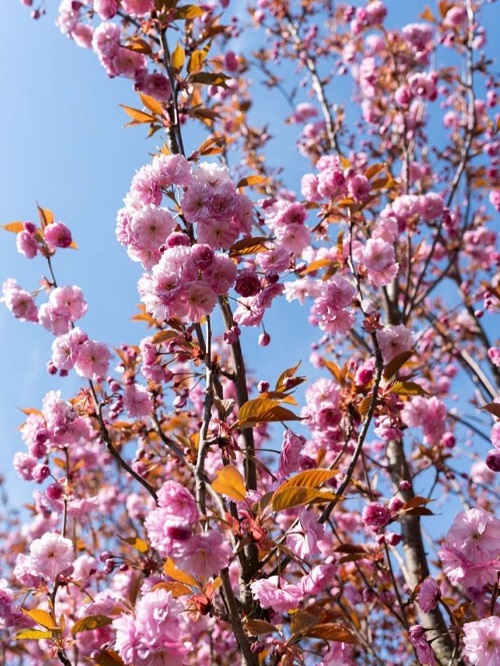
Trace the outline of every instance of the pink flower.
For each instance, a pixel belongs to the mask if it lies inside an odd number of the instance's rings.
[[[419,585],[417,597],[418,604],[424,613],[428,613],[436,607],[438,602],[441,597],[441,591],[438,583],[432,578],[428,577]]]
[[[73,368],[77,360],[81,345],[88,339],[87,335],[81,331],[79,327],[76,327],[65,334],[59,336],[52,342],[52,361],[55,367],[59,370],[64,370],[68,371]]]
[[[149,204],[134,213],[131,218],[129,225],[130,240],[140,249],[158,249],[166,240],[169,235],[174,229],[176,224],[170,213],[165,209]]]
[[[28,292],[24,290],[17,284],[16,280],[9,278],[3,283],[2,292],[2,297],[0,300],[14,316],[22,321],[38,322],[38,311],[32,295]]]
[[[215,306],[217,301],[217,296],[211,287],[207,284],[201,281],[187,283],[183,288],[182,298],[185,306],[185,312],[184,317],[193,322],[197,322],[205,316],[211,313]]]
[[[158,73],[148,74],[144,69],[136,78],[135,88],[161,102],[168,102],[172,94],[172,90],[170,82],[166,77]]]
[[[500,520],[481,508],[474,508],[458,515],[447,534],[446,539],[438,553],[443,565],[443,570],[453,582],[460,582],[466,586],[479,587],[487,583],[494,583],[497,578],[497,573],[500,569]]]
[[[33,480],[33,471],[38,462],[37,458],[33,456],[23,452],[18,451],[14,455],[13,462],[13,466],[20,478],[26,481],[30,481]]]
[[[38,244],[35,236],[31,233],[26,230],[23,230],[16,235],[16,244],[18,252],[22,254],[29,259],[33,258],[37,255],[38,249]]]
[[[209,578],[229,566],[232,556],[232,549],[224,539],[223,535],[218,532],[210,531],[196,535],[180,544],[176,556],[176,560],[180,564],[181,568],[203,578]]]
[[[386,526],[391,521],[391,514],[388,508],[376,502],[370,502],[363,508],[362,519],[364,523],[375,531],[377,531]]]
[[[422,427],[424,434],[425,442],[431,445],[435,445],[440,443],[446,431],[447,408],[444,403],[435,396],[428,398],[421,396],[415,396],[405,404],[401,414],[401,418],[406,425],[413,427]]]
[[[134,383],[130,385],[126,386],[123,397],[124,406],[129,416],[133,418],[140,418],[150,415],[153,409],[153,400],[150,392],[143,386]]]
[[[105,20],[110,19],[114,17],[117,11],[117,0],[93,0],[93,6],[95,11],[97,12],[101,19]]]
[[[285,612],[296,609],[303,597],[300,587],[288,583],[276,576],[272,576],[266,579],[262,579],[255,581],[250,584],[250,588],[252,592],[252,596],[259,601],[260,605],[264,608],[271,608],[278,612]]]
[[[197,506],[192,494],[181,484],[172,480],[168,480],[163,485],[158,492],[158,498],[159,506],[167,510],[169,514],[184,518],[187,522],[192,524],[196,523],[199,518]]]
[[[72,563],[74,558],[73,545],[70,540],[56,533],[46,532],[41,538],[33,541],[30,547],[30,551],[29,560],[31,565],[32,573],[43,577],[49,582],[54,582],[58,574],[68,568]]]
[[[435,666],[435,661],[434,654],[430,645],[425,637],[425,629],[420,625],[415,625],[410,628],[409,633],[410,641],[416,651],[419,662],[422,666]]]
[[[237,269],[234,263],[228,257],[221,255],[215,255],[213,260],[207,268],[203,272],[203,278],[217,295],[226,295],[234,283],[237,275]],[[194,245],[193,252],[195,247]]]
[[[122,0],[121,4],[125,12],[131,15],[140,17],[148,15],[154,8],[154,0]]]
[[[62,248],[66,248],[70,246],[72,242],[72,237],[70,229],[67,226],[60,222],[54,222],[47,226],[44,231],[44,237],[47,244],[51,249]]]
[[[465,623],[463,628],[464,632],[464,654],[473,665],[478,666],[497,666],[500,662],[500,617],[492,616],[473,622]]]
[[[278,475],[279,478],[284,478],[293,472],[297,471],[299,465],[300,453],[306,441],[304,437],[300,435],[296,435],[292,430],[286,429],[283,435],[282,450],[279,460]]]
[[[87,304],[84,299],[83,294],[80,288],[76,286],[66,286],[64,287],[58,287],[52,290],[47,303],[42,304],[39,310],[39,321],[46,329],[57,335],[63,334],[68,332],[71,324],[84,315],[87,309]]]
[[[318,112],[316,108],[311,104],[307,102],[297,104],[294,114],[289,118],[289,122],[296,123],[301,123],[306,121],[314,117],[318,116]]]
[[[388,325],[382,330],[377,333],[377,338],[382,354],[384,362],[387,363],[399,354],[405,351],[409,351],[414,346],[414,337],[412,331],[403,325]]]
[[[318,544],[324,537],[325,530],[323,525],[319,524],[316,518],[312,512],[306,510],[302,510],[299,516],[299,525],[287,535],[286,542],[292,552],[300,558],[305,558],[312,554],[317,554],[319,551]]]
[[[78,375],[90,380],[96,381],[104,377],[107,373],[111,357],[111,353],[106,344],[91,340],[87,340],[80,347],[77,360],[75,364],[75,369]]]
[[[393,246],[381,238],[370,238],[367,242],[361,253],[361,259],[367,270],[368,281],[376,287],[387,286],[396,276],[399,269],[399,265],[395,260],[395,251]]]
[[[157,181],[161,188],[167,188],[173,185],[181,187],[187,187],[190,183],[192,178],[190,164],[184,156],[180,155],[169,155],[161,154],[154,157],[152,165]]]
[[[182,543],[192,538],[192,525],[183,517],[174,515],[163,507],[159,507],[148,513],[144,523],[148,537],[152,545],[162,557],[167,557],[171,556],[175,558],[179,557],[179,549]]]
[[[184,606],[173,597],[171,593],[161,588],[157,588],[146,592],[137,602],[134,614],[123,614],[113,621],[113,627],[116,631],[115,647],[125,663],[137,666],[177,666],[183,663],[183,658],[188,649],[183,644],[181,633],[182,627]]]

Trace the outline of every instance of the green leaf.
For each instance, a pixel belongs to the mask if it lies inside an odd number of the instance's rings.
[[[112,623],[112,619],[104,615],[100,614],[90,615],[82,618],[75,623],[71,629],[71,633],[74,635],[81,632],[94,630],[101,627],[106,626]]]
[[[216,479],[212,482],[211,486],[217,493],[225,495],[236,501],[243,501],[246,496],[245,482],[241,474],[237,468],[232,465],[227,465],[218,471]]]

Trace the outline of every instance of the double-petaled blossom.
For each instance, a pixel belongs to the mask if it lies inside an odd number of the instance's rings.
[[[496,582],[500,568],[500,520],[482,508],[475,508],[459,514],[456,518],[453,525],[449,530],[438,554],[442,562],[444,571],[453,582],[457,582],[467,587],[481,587],[486,584]]]
[[[50,532],[45,532],[40,539],[35,539],[30,546],[30,552],[27,565],[31,573],[35,576],[40,576],[49,583],[54,583],[58,575],[70,567],[74,560],[74,553],[72,541],[56,533]]]
[[[2,297],[0,300],[14,316],[22,321],[38,322],[38,310],[31,294],[19,286],[16,280],[9,278],[3,283],[2,292]]]
[[[41,304],[39,311],[39,321],[42,326],[56,335],[67,333],[69,331],[71,324],[83,316],[87,310],[87,304],[79,287],[75,286],[56,287],[51,291],[48,302]]]
[[[447,408],[443,402],[435,396],[427,398],[422,396],[415,396],[405,404],[401,414],[401,418],[406,425],[413,427],[419,427],[423,429],[425,442],[431,445],[435,445],[440,443],[446,431]]]
[[[464,654],[472,665],[477,666],[497,666],[500,662],[500,618],[497,616],[489,616],[478,621],[466,623],[463,628],[464,634]]]
[[[299,586],[288,583],[282,578],[275,576],[270,576],[269,578],[256,580],[250,584],[253,597],[259,601],[260,605],[264,608],[271,608],[278,612],[284,612],[296,609],[299,605],[304,595]]]
[[[160,588],[147,591],[141,596],[136,605],[133,613],[124,613],[118,618],[113,621],[113,627],[116,631],[115,647],[118,653],[126,664],[133,664],[137,666],[177,666],[183,662],[184,655],[188,652],[183,639],[183,615],[184,607],[182,603],[174,598],[171,593],[164,589]]]

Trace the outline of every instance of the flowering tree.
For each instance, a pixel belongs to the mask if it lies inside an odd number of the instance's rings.
[[[152,159],[135,173],[117,216],[116,239],[145,271],[137,284],[142,306],[134,318],[148,327],[146,338],[114,350],[91,338],[79,324],[88,307],[79,286],[58,284],[57,254],[76,247],[70,228],[41,206],[34,221],[5,224],[25,258],[45,262],[46,278],[36,293],[10,278],[4,282],[2,301],[16,318],[42,326],[54,335],[48,373],[82,377],[81,389],[73,397],[51,390],[38,408],[27,408],[21,434],[28,450],[15,454],[14,467],[21,478],[37,484],[30,520],[21,528],[13,521],[3,526],[0,614],[1,663],[121,666],[349,664],[500,664],[500,621],[497,602],[500,565],[500,524],[495,473],[500,471],[500,347],[492,323],[500,303],[494,210],[500,210],[496,96],[478,0],[445,0],[397,30],[386,28],[387,8],[381,0],[351,5],[318,0],[264,0],[233,17],[229,0],[195,5],[169,0],[62,0],[57,23],[62,33],[96,54],[109,77],[128,77],[138,93],[137,108],[125,106],[131,125],[144,125],[151,138]],[[298,339],[288,366],[276,379],[246,373],[252,351],[245,328],[261,326],[260,345],[275,345],[263,324],[297,299],[318,332],[308,377],[300,376]],[[254,112],[255,73],[291,107],[285,122],[296,127],[298,150],[308,163],[297,194],[286,187],[287,169],[273,168],[266,156],[271,137]],[[333,104],[338,78],[352,77],[353,103]],[[207,136],[194,150],[184,148],[197,123]],[[240,31],[252,32],[253,52],[238,52]]]

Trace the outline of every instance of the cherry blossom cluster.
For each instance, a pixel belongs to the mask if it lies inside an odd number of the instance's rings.
[[[0,585],[0,647],[10,656],[21,642],[28,664],[118,663],[127,666],[240,664],[244,666],[394,664],[489,666],[500,661],[498,508],[500,344],[492,321],[500,306],[498,235],[491,215],[499,207],[496,96],[479,6],[467,0],[444,2],[400,28],[388,28],[388,9],[382,0],[341,4],[318,0],[306,3],[260,0],[249,9],[257,37],[255,53],[241,53],[231,38],[240,35],[243,23],[226,12],[228,2],[185,5],[147,0],[62,0],[57,23],[62,32],[97,55],[108,76],[131,79],[147,112],[128,108],[135,124],[149,125],[151,136],[164,128],[167,144],[135,174],[117,217],[116,238],[144,271],[137,283],[142,305],[136,318],[151,328],[139,343],[116,347],[117,366],[110,371],[111,352],[78,327],[88,305],[78,286],[57,286],[52,259],[58,250],[75,246],[69,229],[40,208],[41,225],[13,223],[18,251],[29,259],[46,259],[50,277],[41,282],[48,296],[25,290],[11,277],[4,283],[2,301],[19,320],[38,323],[54,335],[49,372],[63,376],[73,370],[89,383],[70,399],[50,390],[39,409],[28,409],[20,432],[28,451],[16,454],[13,464],[20,478],[35,484],[30,521],[4,533]],[[304,393],[296,358],[274,379],[263,369],[255,381],[246,371],[248,344],[240,328],[261,325],[268,310],[279,314],[292,301],[308,306],[308,322],[316,331]],[[287,188],[288,169],[272,168],[266,154],[275,125],[256,127],[254,115],[267,119],[248,72],[263,74],[266,95],[285,95],[287,122],[303,158],[300,197]],[[198,120],[211,135],[187,158],[181,136]],[[351,78],[354,106],[336,99],[337,77]],[[453,520],[436,518],[458,502],[464,507]],[[287,350],[290,340],[272,340],[275,351]],[[264,328],[258,342],[269,346],[272,337]],[[435,548],[424,541],[424,527],[430,532]],[[205,161],[221,152],[225,161]]]

